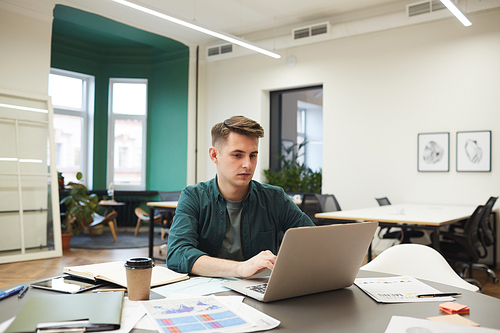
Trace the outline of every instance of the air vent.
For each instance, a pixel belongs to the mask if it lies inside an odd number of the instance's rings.
[[[325,23],[324,23],[313,25],[307,27],[303,27],[292,30],[292,36],[294,40],[298,40],[301,39],[320,35],[327,34],[329,30],[329,23],[327,22]]]
[[[431,0],[433,1],[428,1],[416,3],[408,5],[407,6],[407,11],[408,17],[413,17],[419,15],[426,14],[447,8],[442,4],[442,2],[438,0]]]
[[[233,44],[223,44],[225,45],[220,45],[207,48],[207,57],[211,57],[225,54],[232,53],[233,51]]]
[[[220,48],[220,53],[223,54],[232,52],[232,44],[227,44],[229,45],[222,45]]]

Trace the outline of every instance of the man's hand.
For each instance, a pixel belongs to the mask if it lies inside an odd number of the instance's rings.
[[[271,251],[267,250],[261,252],[248,260],[238,263],[240,264],[237,270],[237,275],[241,277],[248,277],[261,272],[267,269],[273,270],[276,259],[276,257]]]
[[[248,260],[240,262],[212,257],[205,255],[198,258],[195,262],[190,273],[201,276],[222,277],[248,277],[261,272],[267,269],[273,270],[276,257],[271,251],[267,250],[268,251],[263,251]]]

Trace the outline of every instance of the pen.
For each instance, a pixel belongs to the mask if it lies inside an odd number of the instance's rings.
[[[24,285],[20,285],[20,286],[14,288],[1,292],[0,293],[0,300],[2,300],[6,298],[16,294],[20,292],[24,287]]]
[[[460,293],[441,293],[437,294],[425,294],[417,295],[418,298],[427,298],[442,297],[455,296],[459,296],[462,294]]]
[[[27,286],[19,293],[18,298],[23,298],[27,292],[30,287],[30,285]]]

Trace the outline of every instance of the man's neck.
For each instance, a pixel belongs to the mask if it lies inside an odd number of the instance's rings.
[[[243,187],[239,188],[240,187],[227,186],[227,189],[223,184],[222,187],[218,178],[217,181],[217,185],[221,194],[225,199],[237,202],[243,200],[249,191],[250,185],[249,183],[247,187]]]

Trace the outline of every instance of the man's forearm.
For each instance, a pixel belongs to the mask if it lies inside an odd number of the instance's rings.
[[[271,251],[263,251],[248,260],[241,262],[211,257],[207,255],[200,256],[193,265],[190,273],[201,276],[220,277],[248,277],[261,272],[267,269],[273,270],[276,257]]]
[[[191,270],[191,274],[202,276],[217,277],[236,277],[241,276],[237,273],[238,269],[238,266],[241,265],[241,262],[218,258],[211,257],[207,255],[203,255],[198,258],[193,265]]]

